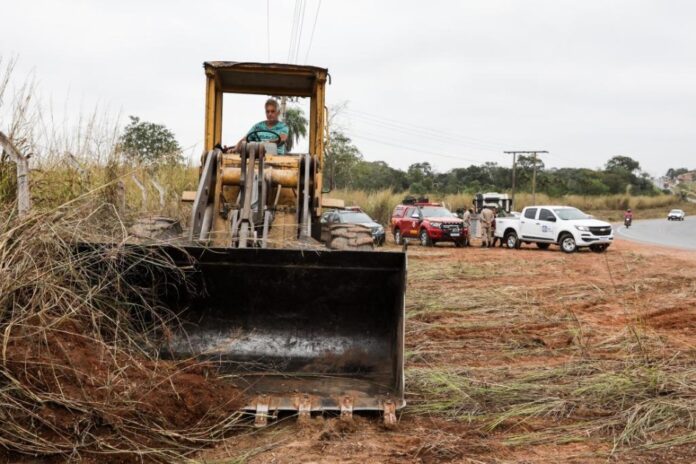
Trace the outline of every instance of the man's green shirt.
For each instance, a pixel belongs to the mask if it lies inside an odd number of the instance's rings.
[[[281,121],[277,121],[273,127],[267,127],[267,121],[261,121],[253,126],[248,132],[247,134],[257,131],[263,131],[256,134],[262,142],[274,140],[277,138],[273,133],[280,135],[289,135],[289,130],[288,125]],[[285,145],[278,145],[278,155],[285,155]],[[264,131],[272,131],[273,132],[267,132]]]

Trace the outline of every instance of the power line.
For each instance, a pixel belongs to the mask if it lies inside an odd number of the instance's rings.
[[[288,53],[286,60],[289,64],[291,59],[293,50],[293,45],[295,38],[298,22],[299,8],[301,0],[295,0],[293,18],[290,35]]]
[[[347,134],[353,138],[362,139],[385,145],[430,155],[459,160],[464,161],[468,161],[474,163],[480,163],[480,160],[453,155],[444,154],[405,145],[398,144],[385,141],[378,138],[375,138],[361,134],[352,132]]]
[[[306,7],[306,0],[302,0],[302,7],[299,25],[299,29],[297,42],[295,46],[295,55],[294,62],[297,63],[298,59],[299,52],[301,44],[302,33],[304,24],[304,19]]]
[[[305,57],[304,63],[306,64],[308,62],[308,58],[312,45],[318,17],[320,8],[321,6],[321,1],[323,0],[318,0],[317,8],[316,11],[313,25],[310,37],[309,43]]]
[[[406,126],[416,127],[436,133],[441,133],[447,135],[451,135],[451,133],[436,128],[421,126],[416,125],[412,123],[386,118],[382,116],[358,110],[346,109],[347,112],[352,113],[356,113],[364,115],[371,118],[380,119],[396,124]],[[494,142],[486,140],[468,136],[463,136],[457,135],[457,138],[464,138],[484,144],[500,147],[508,143]]]
[[[267,61],[270,62],[270,0],[267,0]]]
[[[405,126],[369,118],[365,118],[359,115],[353,115],[351,116],[362,120],[372,125],[383,127],[383,128],[413,136],[414,135],[423,138],[427,138],[433,140],[455,143],[459,145],[469,145],[475,148],[486,151],[499,152],[501,148],[494,148],[474,142],[467,142],[460,136],[443,132],[439,133],[435,133],[431,132],[426,128],[415,126]]]

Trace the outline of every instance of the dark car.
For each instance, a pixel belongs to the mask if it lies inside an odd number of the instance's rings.
[[[322,230],[322,241],[326,241],[327,237],[324,236],[328,233],[328,227],[332,224],[359,224],[370,228],[375,245],[380,246],[385,243],[385,231],[383,226],[376,222],[368,215],[362,211],[357,209],[346,209],[344,210],[334,210],[326,212],[321,216]]]

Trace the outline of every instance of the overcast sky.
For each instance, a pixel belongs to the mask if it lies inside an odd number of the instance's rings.
[[[182,145],[198,155],[203,148],[204,60],[298,62],[329,68],[333,81],[327,92],[328,105],[347,104],[337,121],[369,160],[383,160],[400,169],[419,161],[430,161],[437,171],[488,161],[510,164],[503,150],[549,150],[543,158],[547,166],[600,167],[613,155],[630,155],[652,174],[663,174],[668,167],[696,166],[696,2],[688,0],[542,0],[380,1],[296,0],[242,1],[32,1],[0,0],[0,57],[18,56],[17,77],[35,72],[42,98],[68,102],[69,112],[98,105],[124,117],[131,114],[169,127]],[[263,118],[262,97],[238,98],[225,108],[224,140],[232,144],[254,123]],[[303,19],[292,40],[296,5]]]

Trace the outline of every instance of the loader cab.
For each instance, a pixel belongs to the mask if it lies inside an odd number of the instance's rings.
[[[269,96],[281,101],[284,97],[299,98],[309,102],[307,145],[304,153],[276,154],[274,146],[264,153],[264,175],[268,177],[266,190],[254,202],[263,202],[263,207],[258,208],[254,224],[263,223],[264,210],[271,211],[279,217],[287,212],[288,218],[283,219],[274,232],[296,228],[295,238],[310,237],[320,239],[320,219],[324,205],[322,194],[323,180],[322,169],[326,128],[325,87],[330,78],[326,68],[288,64],[209,61],[203,64],[206,78],[205,134],[199,186],[209,193],[193,204],[190,238],[216,246],[226,246],[230,243],[229,228],[232,210],[239,209],[240,195],[244,194],[245,177],[243,173],[246,158],[237,153],[222,153],[216,146],[234,145],[249,128],[262,119],[263,103]],[[225,102],[232,102],[231,96],[242,98],[257,97],[262,104],[253,107],[246,105],[223,107]],[[237,131],[223,134],[223,121],[223,116],[241,122],[234,127],[246,127],[241,134]],[[269,242],[280,238],[269,238]]]
[[[205,144],[204,148],[206,153],[212,150],[215,145],[238,138],[241,134],[222,134],[223,122],[223,108],[224,96],[232,94],[243,95],[258,95],[269,97],[310,98],[309,115],[309,152],[319,156],[323,155],[323,147],[325,119],[325,86],[329,77],[327,69],[317,67],[286,64],[228,62],[230,61],[209,61],[204,63],[206,78]],[[235,118],[240,118],[244,121],[259,121],[260,109],[258,113],[250,114],[233,114]]]

